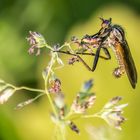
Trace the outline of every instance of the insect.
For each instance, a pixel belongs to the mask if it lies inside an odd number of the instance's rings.
[[[112,21],[112,20],[110,17],[108,20],[101,18],[100,18],[102,22],[101,24],[101,28],[96,34],[92,35],[85,35],[79,42],[78,40],[74,38],[73,41],[83,47],[84,52],[78,52],[77,50],[76,54],[73,54],[69,52],[64,52],[68,54],[77,56],[78,59],[82,61],[82,62],[90,71],[94,71],[96,68],[99,58],[99,57],[107,60],[111,59],[111,56],[108,50],[108,48],[111,48],[113,51],[115,55],[118,62],[118,67],[114,69],[113,74],[116,78],[117,78],[121,77],[126,71],[129,80],[132,86],[132,88],[135,88],[136,87],[137,79],[137,72],[134,61],[132,56],[127,42],[125,37],[125,33],[123,29],[120,25],[114,24],[113,26]],[[92,67],[89,67],[86,63],[79,55],[91,55],[95,56]],[[86,53],[85,51],[89,50],[90,49],[89,45],[90,46],[93,48],[97,48],[97,49],[95,53]],[[103,50],[106,56],[107,57],[101,56],[100,55],[100,51]]]

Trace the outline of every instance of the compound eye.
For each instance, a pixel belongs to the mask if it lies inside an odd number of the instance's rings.
[[[109,23],[108,20],[104,20],[104,22],[100,25],[104,28],[105,27],[108,27]]]
[[[102,22],[101,25],[103,27],[109,27],[107,26],[111,24],[111,20],[113,19],[109,18],[108,20],[101,18],[100,18]]]
[[[110,21],[108,20],[104,20],[104,24],[108,25],[109,23],[110,25]]]
[[[105,20],[104,19],[103,24],[108,25],[112,24],[111,23],[111,17],[109,20]]]

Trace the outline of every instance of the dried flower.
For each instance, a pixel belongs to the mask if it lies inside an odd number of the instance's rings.
[[[57,108],[61,109],[65,106],[64,99],[64,94],[60,93],[58,94],[56,94],[54,99],[55,105],[56,103]]]
[[[120,130],[121,130],[121,125],[126,119],[122,116],[123,112],[123,108],[125,108],[128,104],[115,105],[122,99],[122,98],[118,96],[113,98],[104,106],[103,110],[102,110],[100,115],[101,117],[102,118],[110,125]]]
[[[69,121],[68,120],[68,124],[71,129],[72,130],[76,132],[78,135],[80,132],[78,128],[74,123],[75,122]]]
[[[104,108],[109,108],[115,105],[121,100],[122,100],[122,97],[118,96],[117,96],[113,98],[109,101],[109,102],[105,104]]]
[[[33,102],[33,99],[30,99],[28,100],[18,104],[15,108],[16,109],[20,109],[29,104]]]
[[[37,96],[31,99],[29,99],[26,101],[20,103],[14,108],[16,109],[20,109],[30,104],[36,100],[40,97],[44,95],[45,95],[45,93],[41,93],[43,94],[40,94]]]
[[[95,101],[96,97],[94,93],[89,92],[91,88],[93,85],[93,80],[91,79],[87,81],[83,84],[83,85],[80,92],[78,93],[75,100],[74,100],[72,105],[71,108],[75,113],[85,113],[86,109],[91,108]]]
[[[80,92],[78,93],[75,100],[74,100],[72,105],[71,108],[75,113],[85,113],[86,109],[91,108],[94,103],[96,98],[95,94],[90,92],[90,90],[93,85],[93,80],[91,79],[87,81],[83,84],[83,85]]]
[[[58,114],[58,116],[59,120],[63,120],[66,112],[66,107],[64,98],[64,94],[60,92],[60,93],[53,95],[55,96],[54,99],[54,104],[57,110]],[[55,116],[55,115],[54,114],[54,116]]]
[[[56,93],[54,94],[59,93],[61,92],[61,82],[57,77],[56,79],[52,79],[49,84],[50,85],[49,92],[52,93]]]
[[[31,46],[28,51],[30,55],[31,54],[34,54],[36,49],[36,56],[40,54],[40,48],[45,47],[46,46],[46,42],[43,36],[39,33],[30,31],[29,34],[29,38],[28,36],[27,41],[29,41],[29,43]]]
[[[15,90],[16,89],[10,88],[8,88],[4,90],[0,96],[0,104],[2,104],[8,101],[9,98],[14,94]]]
[[[96,97],[94,94],[87,97],[82,100],[80,100],[80,94],[78,94],[75,100],[74,100],[72,105],[71,108],[75,113],[85,113],[86,109],[91,108],[95,101]]]
[[[126,119],[122,116],[120,115],[122,115],[121,112],[115,112],[111,111],[113,112],[104,113],[102,114],[102,118],[104,118],[108,124],[120,130],[121,130],[121,125]]]
[[[75,56],[73,57],[68,60],[68,64],[72,65],[76,62],[79,62],[79,60],[77,56]]]

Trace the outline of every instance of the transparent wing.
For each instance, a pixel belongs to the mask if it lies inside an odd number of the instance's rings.
[[[123,50],[122,53],[124,54],[121,54],[125,57],[123,57],[124,61],[123,59],[124,63],[126,72],[130,82],[133,88],[135,88],[137,81],[137,72],[134,61],[129,48],[128,44],[126,40],[124,40],[123,43],[120,44]]]

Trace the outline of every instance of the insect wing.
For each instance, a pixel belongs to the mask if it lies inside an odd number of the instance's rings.
[[[129,48],[128,44],[126,40],[124,40],[123,43],[120,44],[123,50],[123,55],[125,68],[127,75],[131,84],[133,88],[135,88],[137,81],[137,72],[134,61]]]
[[[135,88],[137,81],[137,72],[134,61],[132,56],[127,42],[125,38],[125,33],[122,27],[118,25],[113,25],[112,27],[116,33],[115,34],[116,38],[117,37],[119,43],[118,48],[121,51],[118,51],[122,54],[120,55],[123,56],[123,62],[125,66],[125,70],[129,79],[130,82],[133,88]]]

